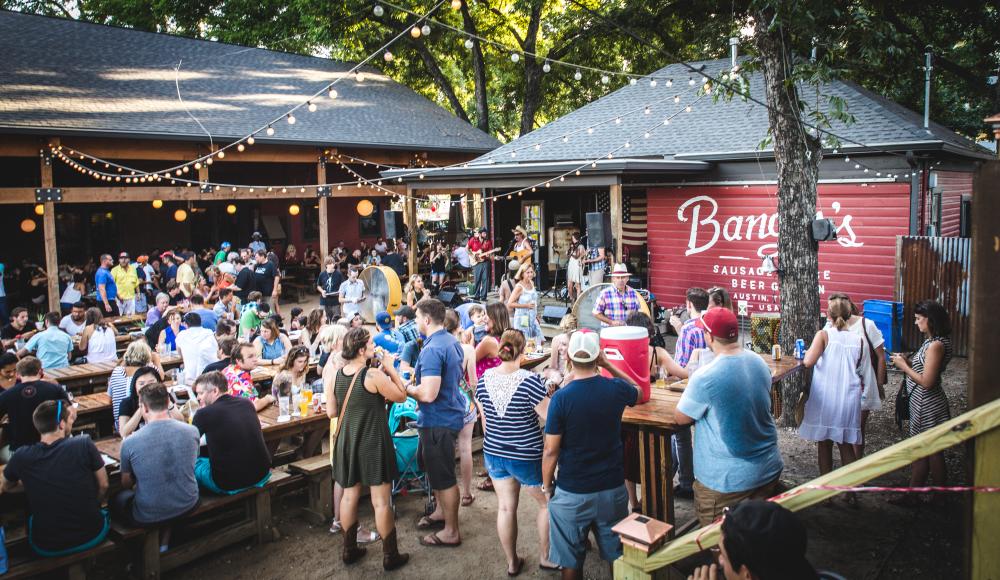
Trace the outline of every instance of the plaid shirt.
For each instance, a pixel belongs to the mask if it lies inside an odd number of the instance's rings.
[[[635,290],[628,286],[621,292],[613,285],[603,290],[596,301],[593,311],[593,315],[602,314],[612,321],[618,321],[625,322],[628,316],[640,310],[639,297]],[[603,322],[601,326],[607,326]]]
[[[686,367],[694,350],[702,348],[707,348],[704,332],[697,324],[697,319],[692,318],[685,322],[681,328],[676,345],[676,349],[674,359],[681,367]]]
[[[397,330],[402,336],[404,340],[404,343],[415,341],[419,338],[419,333],[416,326],[416,322],[414,320],[410,320],[400,326]]]
[[[607,273],[607,259],[604,260],[587,264],[587,272],[600,271]],[[586,260],[594,260],[600,257],[599,248],[590,249],[586,257]]]

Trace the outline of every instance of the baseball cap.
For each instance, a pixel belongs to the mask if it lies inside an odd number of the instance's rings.
[[[739,503],[726,512],[721,526],[724,537],[726,550],[745,564],[754,577],[767,578],[817,578],[816,571],[806,558],[807,532],[805,527],[791,511],[773,502],[760,500],[750,500]]]
[[[391,327],[391,317],[387,311],[380,311],[375,318],[376,323],[380,329],[385,330]]]
[[[574,361],[584,363],[593,361],[600,355],[600,339],[598,334],[589,330],[579,330],[572,334],[569,342],[568,351],[569,358]],[[578,355],[582,352],[583,356]]]
[[[712,336],[729,340],[738,338],[739,329],[738,322],[735,315],[730,309],[721,307],[714,307],[703,313],[701,317],[697,322],[698,326],[710,333]]]
[[[221,249],[227,249],[231,247],[231,246],[230,242],[226,241],[223,241],[220,246]]]
[[[121,252],[118,257],[121,258],[128,258],[130,257],[128,253],[129,252]]]
[[[416,318],[416,313],[414,309],[408,305],[404,305],[395,311],[394,314],[396,316],[403,316],[411,320]]]
[[[148,256],[146,255],[139,255],[136,260],[140,263],[144,264],[148,262]]]
[[[484,227],[477,230],[481,233],[488,233],[488,229]]]

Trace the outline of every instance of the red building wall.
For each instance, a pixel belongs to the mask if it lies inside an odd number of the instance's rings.
[[[661,305],[683,304],[686,289],[695,285],[707,288],[718,285],[727,288],[735,301],[747,300],[751,312],[773,312],[778,310],[780,291],[778,275],[760,272],[763,255],[777,253],[777,200],[774,186],[686,186],[677,188],[648,189],[649,245],[651,256],[651,286]],[[859,184],[819,185],[818,209],[838,227],[838,241],[820,243],[819,280],[822,297],[832,291],[845,291],[858,303],[869,298],[891,299],[894,287],[896,235],[907,235],[909,184],[880,184],[863,187]]]
[[[961,217],[961,199],[963,194],[969,195],[973,194],[973,174],[968,172],[936,171],[938,187],[943,188],[941,214],[941,237],[956,237],[960,235]]]

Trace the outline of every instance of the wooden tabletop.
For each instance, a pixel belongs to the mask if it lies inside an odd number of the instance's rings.
[[[543,348],[543,356],[535,358],[530,358],[526,356],[523,356],[520,363],[520,367],[523,369],[530,370],[535,368],[548,361],[551,357],[551,348]]]
[[[73,401],[77,406],[78,417],[83,416],[100,413],[106,411],[111,411],[112,403],[110,396],[105,392],[96,393],[74,397]]]

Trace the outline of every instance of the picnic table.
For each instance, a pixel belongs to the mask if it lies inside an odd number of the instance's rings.
[[[526,370],[533,370],[540,366],[544,363],[548,362],[551,357],[551,348],[544,348],[539,352],[527,353],[521,358],[520,367]]]
[[[119,332],[122,332],[129,329],[139,329],[145,324],[145,315],[139,314],[134,315],[111,317],[107,318],[107,320],[110,324],[114,325]]]
[[[643,514],[674,525],[674,515],[672,473],[671,435],[679,429],[673,417],[678,403],[687,384],[687,379],[670,384],[665,388],[652,387],[650,399],[646,403],[626,408],[622,418],[623,428],[637,433],[640,459],[641,510]],[[769,356],[760,355],[772,372],[772,385],[804,368],[799,360],[788,357],[776,362]]]
[[[73,365],[57,369],[45,369],[46,379],[62,384],[67,390],[79,391],[82,395],[92,393],[95,385],[106,386],[109,377],[114,368],[119,364],[117,360],[98,363],[90,363],[79,365]],[[182,365],[182,359],[177,353],[161,355],[161,363],[165,370]]]

